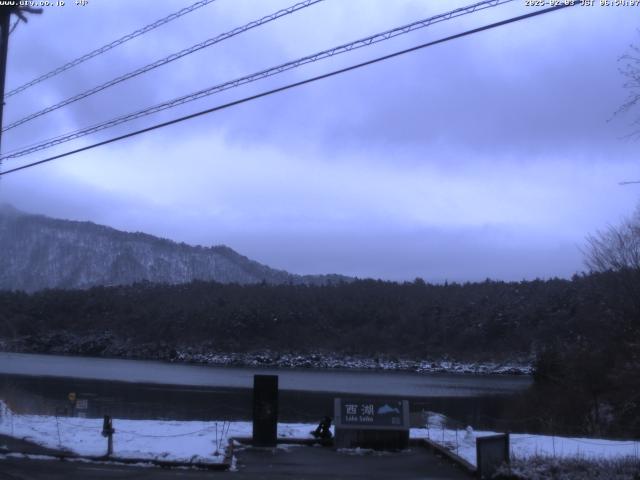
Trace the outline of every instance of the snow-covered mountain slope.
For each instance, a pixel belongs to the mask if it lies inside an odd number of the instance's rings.
[[[0,289],[32,291],[48,288],[74,289],[102,285],[119,285],[145,281],[174,284],[203,280],[241,284],[265,282],[271,284],[294,283],[320,284],[348,280],[350,278],[337,275],[315,275],[301,276],[268,267],[243,256],[226,246],[201,247],[187,245],[141,233],[128,233],[92,223],[55,219],[39,215],[27,214],[7,205],[0,205]]]

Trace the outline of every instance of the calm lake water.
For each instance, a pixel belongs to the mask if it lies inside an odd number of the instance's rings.
[[[273,374],[279,376],[280,396],[280,419],[287,422],[315,421],[325,415],[332,415],[334,396],[408,398],[413,412],[424,410],[438,411],[464,421],[487,424],[486,419],[499,417],[510,396],[528,387],[532,380],[525,376],[485,376],[454,374],[420,374],[414,373],[341,370],[307,370],[216,367],[148,361],[8,353],[0,353],[0,396],[18,413],[100,416],[107,413],[119,418],[163,418],[203,420],[222,419],[251,419],[253,374]],[[76,404],[86,408],[76,409],[69,400],[69,392],[84,401]]]

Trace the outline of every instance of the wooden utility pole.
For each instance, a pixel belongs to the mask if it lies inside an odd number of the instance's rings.
[[[21,21],[28,22],[25,13],[32,13],[39,14],[43,12],[41,8],[24,7],[18,6],[18,2],[14,2],[14,5],[8,5],[0,6],[0,95],[0,152],[1,154],[4,101],[6,69],[8,50],[8,45],[10,30],[10,25],[11,15],[15,13]]]
[[[0,152],[1,154],[3,120],[4,100],[6,69],[8,46],[11,12],[18,7],[6,6],[2,6],[0,12],[0,82],[0,109]]]

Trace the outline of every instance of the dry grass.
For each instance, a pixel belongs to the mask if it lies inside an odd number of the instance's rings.
[[[640,480],[640,458],[628,457],[607,460],[583,457],[557,458],[542,456],[525,458],[512,458],[510,468],[503,467],[496,478],[519,480],[523,479],[532,480]]]

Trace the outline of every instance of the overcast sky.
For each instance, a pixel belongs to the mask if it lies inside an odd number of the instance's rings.
[[[141,231],[193,244],[225,244],[260,262],[296,273],[334,273],[399,280],[421,277],[431,282],[494,279],[514,280],[569,276],[584,269],[581,250],[586,235],[630,215],[640,196],[640,185],[621,187],[619,181],[640,179],[640,143],[622,138],[631,132],[633,115],[611,117],[626,97],[617,59],[640,41],[640,7],[591,7],[570,8],[446,43],[180,124],[1,178],[0,200],[30,212],[99,223],[129,231]],[[4,133],[3,152],[86,126],[323,49],[465,5],[470,2],[425,0],[328,0],[194,54]],[[4,125],[128,71],[292,4],[293,0],[219,0],[6,100]],[[65,7],[49,7],[11,33],[7,91],[76,57],[188,5],[193,0],[90,0],[83,8],[68,0]],[[18,160],[6,161],[4,169],[304,78],[501,19],[533,11],[521,1],[514,1],[235,89]]]

